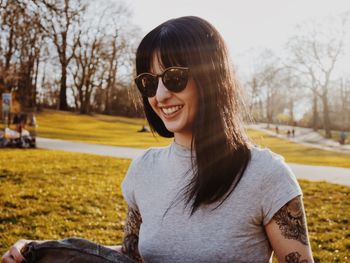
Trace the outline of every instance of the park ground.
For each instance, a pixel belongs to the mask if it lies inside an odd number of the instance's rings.
[[[4,252],[9,245],[19,238],[34,239],[58,239],[70,236],[79,236],[104,244],[115,244],[121,242],[126,207],[120,192],[120,184],[131,160],[85,154],[71,153],[38,149],[31,150],[1,149],[0,154],[0,253]],[[350,231],[349,227],[350,209],[350,187],[320,182],[300,181],[303,192],[311,243],[315,258],[323,262],[348,262],[350,257]],[[40,136],[122,146],[145,147],[152,145],[164,145],[170,142],[164,139],[156,139],[149,133],[136,133],[145,120],[138,120],[105,116],[84,116],[55,112],[45,113],[39,116],[38,121],[40,127],[38,131]],[[255,131],[248,131],[254,141],[281,154],[289,161],[300,163],[350,167],[348,155],[329,152],[300,145]]]

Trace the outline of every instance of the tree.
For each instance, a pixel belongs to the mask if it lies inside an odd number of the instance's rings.
[[[313,94],[313,98],[314,120],[317,120],[317,105],[318,97],[321,101],[323,110],[323,124],[327,138],[331,138],[331,124],[329,104],[329,91],[333,73],[337,62],[344,48],[344,42],[346,30],[346,26],[348,22],[348,14],[337,17],[334,17],[324,21],[317,23],[313,21],[304,24],[298,27],[298,34],[292,37],[287,44],[290,52],[290,67],[307,78],[310,84],[308,86],[311,90]],[[314,123],[314,129],[317,128],[316,123]]]
[[[130,62],[129,58],[135,49],[133,44],[134,32],[133,28],[128,25],[128,11],[123,5],[112,8],[109,7],[101,11],[98,22],[94,21],[95,27],[91,24],[87,23],[82,27],[74,57],[74,63],[71,68],[75,85],[72,89],[76,99],[75,104],[81,113],[89,113],[91,109],[98,109],[109,115],[112,111],[111,106],[112,94],[116,94],[115,90],[126,84],[117,79],[121,77],[120,68],[130,67]],[[95,9],[95,14],[100,12]],[[131,73],[125,72],[129,75]]]
[[[59,0],[55,1],[41,0],[0,0],[0,73],[1,93],[5,90],[15,90],[24,107],[35,107],[37,100],[43,105],[65,110],[73,107],[83,113],[88,113],[92,110],[108,113],[117,112],[111,107],[115,107],[116,96],[124,96],[124,92],[118,91],[132,85],[131,72],[134,66],[135,44],[139,38],[138,31],[130,21],[131,14],[124,4],[118,5],[104,1],[102,6],[101,1],[95,3],[84,0]],[[106,7],[100,12],[100,6]]]
[[[42,20],[42,26],[52,41],[57,51],[61,71],[59,101],[59,110],[68,110],[67,97],[67,83],[68,67],[73,57],[78,44],[80,32],[77,30],[81,16],[86,9],[87,4],[83,4],[81,0],[71,1],[73,0],[57,0],[53,2],[49,2],[44,0],[32,0],[40,7]]]
[[[103,35],[99,29],[97,32],[93,34],[92,38],[89,38],[89,36],[85,36],[85,40],[79,37],[78,43],[78,47],[74,56],[75,65],[75,69],[73,73],[74,83],[78,93],[76,97],[78,101],[77,105],[79,105],[80,113],[85,114],[90,112],[91,98],[95,87],[102,85],[103,77],[98,80],[97,73],[99,77],[98,71],[101,67],[101,54],[103,47]]]
[[[277,114],[283,108],[283,104],[281,98],[281,80],[279,76],[281,70],[280,61],[271,50],[266,49],[261,52],[256,62],[254,71],[252,75],[252,80],[250,81],[251,95],[250,110],[252,111],[255,107],[259,107],[258,108],[257,112],[264,113],[263,118],[268,124],[268,125],[274,121],[274,118]]]
[[[0,14],[2,23],[1,28],[2,46],[1,48],[4,60],[3,66],[1,69],[3,78],[5,79],[5,84],[9,90],[16,90],[18,99],[23,108],[35,108],[36,104],[36,96],[37,80],[39,68],[41,47],[42,49],[44,36],[43,31],[40,25],[40,20],[37,14],[35,7],[31,2],[25,1],[10,1],[4,1]]]

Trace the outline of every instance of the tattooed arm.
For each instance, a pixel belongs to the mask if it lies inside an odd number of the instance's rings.
[[[128,206],[127,216],[124,229],[124,235],[122,247],[121,249],[122,253],[127,255],[138,262],[143,262],[143,261],[139,253],[138,246],[139,235],[139,231],[142,220],[141,216],[138,210],[133,209],[129,207]]]
[[[265,227],[266,232],[270,242],[279,262],[294,263],[313,263],[312,252],[309,244],[306,220],[302,199],[298,196],[288,202],[274,215],[272,219]]]

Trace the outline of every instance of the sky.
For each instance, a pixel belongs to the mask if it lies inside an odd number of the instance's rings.
[[[252,66],[251,56],[248,55],[254,50],[261,50],[265,48],[271,49],[278,53],[283,51],[284,46],[288,39],[295,31],[295,26],[311,19],[320,19],[347,11],[350,11],[350,0],[178,0],[174,1],[158,0],[127,0],[126,3],[133,12],[133,22],[141,28],[144,34],[163,22],[169,19],[187,15],[192,15],[199,16],[209,21],[217,28],[224,38],[228,46],[231,53],[232,59],[237,67],[247,70]]]

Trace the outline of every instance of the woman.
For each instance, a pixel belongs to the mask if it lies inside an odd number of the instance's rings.
[[[135,81],[142,96],[145,113],[152,130],[164,137],[174,137],[174,141],[166,148],[151,148],[132,162],[122,185],[122,191],[128,207],[124,238],[121,251],[137,261],[154,262],[269,262],[273,250],[280,262],[313,262],[308,236],[300,188],[294,176],[281,157],[266,149],[261,149],[251,145],[242,127],[240,112],[241,97],[224,42],[217,30],[209,22],[197,17],[183,17],[165,22],[146,35],[139,46],[136,56],[137,77]]]
[[[308,236],[300,188],[294,176],[281,157],[265,149],[260,149],[250,144],[242,128],[239,109],[241,96],[231,66],[223,39],[214,27],[206,21],[197,17],[183,17],[165,22],[146,35],[139,46],[136,56],[137,77],[135,81],[142,95],[145,113],[151,128],[161,136],[176,138],[170,146],[163,148],[152,148],[132,163],[122,186],[123,194],[129,206],[123,251],[135,259],[143,259],[147,262],[269,262],[273,248],[280,262],[313,262]]]

